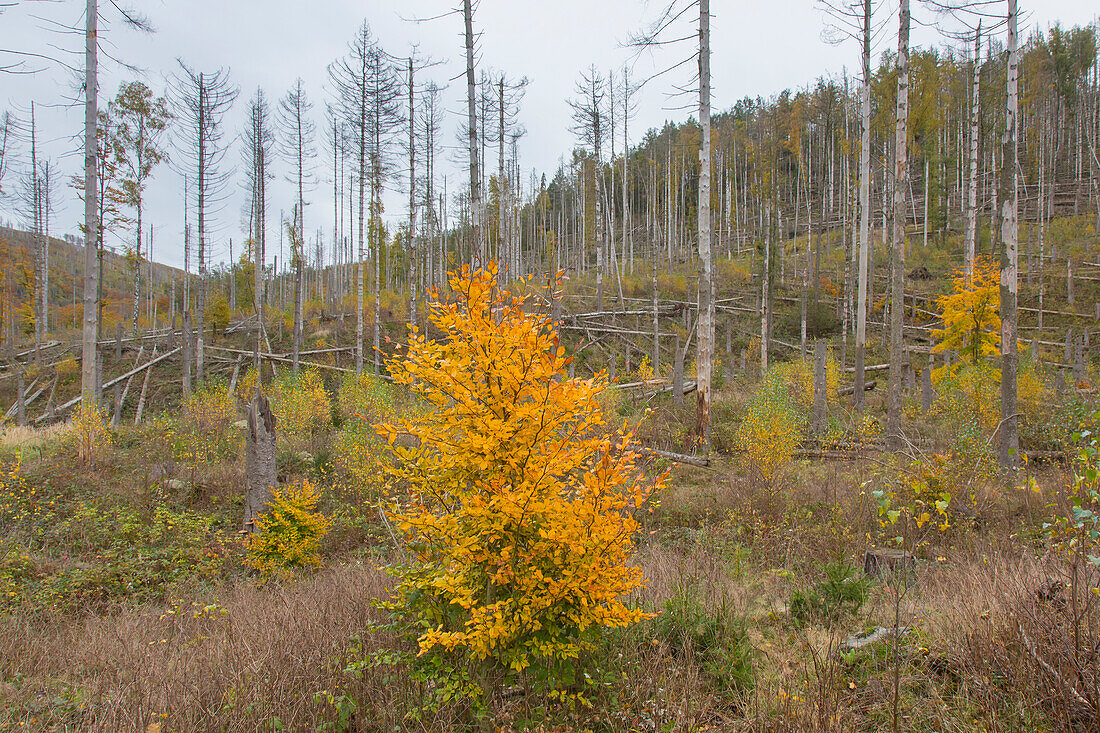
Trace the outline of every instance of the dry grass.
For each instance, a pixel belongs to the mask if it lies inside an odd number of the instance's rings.
[[[367,652],[393,642],[383,634],[365,632],[378,615],[372,601],[386,594],[386,575],[376,566],[363,564],[330,569],[290,585],[258,586],[247,582],[202,593],[169,606],[136,608],[112,616],[78,619],[7,618],[0,623],[0,678],[9,681],[0,687],[0,728],[105,731],[145,730],[159,722],[166,731],[236,731],[270,729],[277,717],[286,730],[316,730],[333,712],[313,700],[314,691],[347,689],[359,701],[361,729],[392,729],[405,716],[409,686],[384,682],[380,670],[368,670],[361,681],[343,675],[343,660],[353,637],[361,634]],[[66,697],[72,704],[56,705],[58,696]]]

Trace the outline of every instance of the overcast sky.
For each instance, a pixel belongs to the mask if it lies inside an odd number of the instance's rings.
[[[104,39],[111,56],[144,69],[143,80],[160,94],[180,58],[198,71],[228,67],[242,94],[225,122],[233,147],[226,164],[239,165],[235,136],[242,126],[248,98],[258,86],[274,101],[300,76],[314,104],[320,133],[326,90],[326,65],[340,55],[364,18],[385,48],[395,55],[407,54],[412,44],[444,63],[424,73],[442,84],[451,81],[446,94],[447,119],[442,137],[450,162],[439,169],[453,193],[464,179],[455,133],[464,114],[464,79],[449,81],[464,72],[462,17],[454,14],[429,22],[410,22],[447,12],[458,0],[361,0],[144,0],[137,4],[158,30],[154,35],[137,34],[112,21]],[[527,132],[519,146],[524,185],[532,170],[550,175],[574,144],[567,101],[581,71],[593,63],[602,70],[619,70],[632,54],[623,45],[630,33],[646,27],[668,0],[480,0],[474,28],[481,33],[479,67],[531,79],[519,116]],[[712,0],[712,68],[715,112],[746,96],[767,96],[806,85],[819,76],[858,68],[858,46],[851,42],[832,46],[821,39],[825,18],[811,0]],[[0,74],[0,113],[9,109],[25,120],[31,99],[35,101],[40,145],[67,177],[81,169],[78,138],[83,122],[83,106],[73,106],[75,77],[57,64],[27,62],[44,70],[28,75]],[[25,0],[0,11],[0,47],[63,56],[61,49],[81,50],[83,39],[58,29],[61,24],[82,24],[83,1],[71,0]],[[161,166],[149,187],[145,219],[157,229],[153,259],[181,266],[183,220],[182,177],[167,166]],[[675,109],[685,101],[667,98],[675,83],[686,84],[695,68],[688,66],[648,84],[640,96],[630,138],[635,142],[646,129],[689,117],[689,111]],[[1044,0],[1042,4],[1020,3],[1026,26],[1021,35],[1057,22],[1068,25],[1092,23],[1096,9],[1095,0]],[[216,215],[211,247],[213,261],[227,260],[229,237],[235,242],[234,255],[244,237],[240,213],[243,195],[234,179],[229,198]],[[327,249],[332,227],[331,177],[323,157],[317,161],[320,183],[305,211],[308,234],[322,226]],[[63,186],[50,232],[74,232],[83,210],[72,190]],[[22,221],[13,197],[28,156],[17,154],[3,180],[6,198],[0,201],[0,219]],[[635,60],[633,77],[642,78],[691,52],[683,44]],[[102,60],[101,103],[114,96],[120,83],[134,76],[115,62]],[[292,188],[282,180],[287,166],[278,165],[271,212],[292,207]],[[916,10],[913,44],[942,45],[935,31],[918,23],[932,19]],[[406,215],[403,196],[387,196],[387,218],[393,221]],[[889,18],[877,53],[889,48],[896,20]],[[277,212],[269,221],[269,239],[276,237]],[[690,17],[675,35],[691,33]],[[82,56],[66,56],[69,63],[82,67]],[[102,11],[108,21],[117,16],[111,7]],[[882,13],[897,11],[888,0]],[[107,241],[118,247],[118,236]]]

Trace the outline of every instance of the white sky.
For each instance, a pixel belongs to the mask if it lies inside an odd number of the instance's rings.
[[[258,86],[275,102],[300,75],[313,101],[321,143],[327,64],[345,52],[346,44],[364,18],[385,48],[395,55],[406,54],[414,42],[422,53],[445,62],[424,74],[442,84],[464,72],[464,57],[461,15],[418,24],[403,18],[436,16],[458,4],[458,0],[364,0],[131,0],[158,28],[151,37],[115,27],[106,35],[114,56],[145,69],[144,81],[160,94],[179,57],[198,71],[227,66],[242,93],[226,121],[228,140],[242,127],[248,98]],[[667,0],[481,0],[474,22],[480,38],[480,68],[504,71],[510,77],[531,79],[519,117],[528,132],[519,145],[524,185],[532,169],[550,175],[574,144],[567,100],[581,71],[593,63],[602,70],[620,69],[631,53],[620,45],[661,11]],[[712,66],[715,112],[725,109],[744,96],[768,96],[807,85],[819,76],[858,67],[858,49],[855,44],[830,45],[821,40],[824,16],[811,0],[712,1]],[[0,113],[8,108],[25,120],[31,99],[36,102],[40,144],[68,178],[82,167],[77,138],[83,123],[83,106],[67,105],[74,95],[73,76],[55,64],[31,76],[0,74]],[[56,23],[82,24],[83,2],[76,0],[25,0],[0,12],[0,49],[19,49],[60,56],[56,48],[82,50],[82,37],[56,31]],[[182,265],[182,177],[162,165],[149,187],[145,218],[157,228],[154,260]],[[631,124],[631,141],[668,119],[684,120],[691,112],[673,109],[685,101],[666,98],[674,83],[686,84],[695,67],[691,64],[648,85],[638,99],[638,112]],[[1037,7],[1021,2],[1026,26],[1021,36],[1059,21],[1066,26],[1092,22],[1097,8],[1091,0],[1046,0]],[[441,143],[453,149],[444,167],[451,193],[465,180],[455,135],[464,113],[464,78],[453,81],[445,95],[447,114]],[[243,195],[234,180],[230,198],[218,213],[211,248],[214,262],[227,259],[229,237],[233,237],[235,255],[244,237],[239,214]],[[332,225],[331,180],[323,154],[317,161],[320,182],[306,210],[307,233],[321,225],[328,243]],[[83,209],[72,190],[64,186],[51,227],[53,233],[75,232]],[[632,75],[639,79],[691,52],[683,45],[638,59]],[[287,167],[277,164],[268,240],[277,241],[276,219],[279,208],[291,209],[292,191],[281,178]],[[132,74],[106,60],[101,78],[101,100],[104,104]],[[3,180],[4,192],[13,193],[26,162],[25,154],[14,159]],[[934,30],[914,24],[913,45],[942,44]],[[387,197],[387,219],[403,218],[406,198],[397,192]],[[20,221],[11,195],[0,201],[0,219]],[[879,52],[891,44],[895,20],[890,18]],[[691,33],[691,19],[686,15],[676,35]],[[237,166],[240,157],[235,147],[226,163]],[[83,57],[73,55],[68,61],[80,67]],[[931,20],[917,8],[915,20]],[[897,11],[888,0],[881,11]],[[114,18],[113,7],[102,12]]]

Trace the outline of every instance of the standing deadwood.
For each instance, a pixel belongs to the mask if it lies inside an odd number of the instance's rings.
[[[197,336],[195,356],[196,379],[201,382],[204,376],[205,310],[208,264],[209,205],[218,199],[228,179],[228,172],[219,171],[229,147],[223,143],[222,121],[238,95],[239,89],[230,85],[228,71],[220,69],[210,74],[195,71],[179,60],[180,71],[170,81],[175,106],[179,109],[176,143],[181,152],[185,169],[195,182],[198,244],[198,272],[199,278],[195,312]]]
[[[297,236],[290,235],[292,264],[294,275],[294,328],[292,369],[296,375],[302,342],[303,316],[303,272],[305,256],[304,194],[307,187],[312,187],[314,180],[312,165],[317,153],[315,142],[315,123],[309,118],[313,106],[304,92],[302,79],[298,77],[294,87],[280,101],[276,127],[280,130],[279,143],[280,151],[290,167],[286,180],[296,186],[297,202],[294,211],[293,226]]]
[[[573,131],[582,147],[591,151],[591,156],[585,156],[583,163],[584,179],[584,223],[585,241],[584,254],[586,259],[590,247],[596,247],[597,262],[596,273],[597,310],[603,311],[603,282],[605,266],[605,241],[599,230],[603,229],[603,218],[601,214],[602,170],[602,144],[607,131],[604,118],[605,78],[593,65],[583,71],[575,86],[576,98],[567,101],[572,110]]]
[[[715,335],[714,273],[710,201],[711,197],[710,40],[710,25],[709,0],[699,0],[699,120],[702,131],[698,193],[698,230],[701,271],[699,286],[699,318],[697,340],[697,433],[705,451],[709,456],[711,425],[711,389]]]
[[[191,396],[192,386],[191,378],[192,362],[192,321],[190,307],[184,309],[182,323],[182,387],[183,395],[185,400]]]
[[[1074,381],[1079,384],[1085,379],[1084,355],[1085,339],[1083,336],[1075,339],[1074,344],[1073,367]]]
[[[929,413],[931,409],[933,400],[933,392],[931,376],[932,368],[931,362],[924,367],[921,372],[921,408],[923,413]]]
[[[302,341],[302,332],[303,312],[302,308],[303,292],[304,242],[301,220],[301,213],[299,207],[295,204],[293,214],[293,220],[285,224],[291,251],[292,266],[294,275],[294,314],[292,372],[298,374],[299,358]]]
[[[391,137],[400,122],[398,101],[400,97],[400,85],[389,57],[380,47],[374,45],[368,50],[367,65],[367,91],[371,101],[368,129],[370,137],[370,170],[371,204],[369,233],[374,266],[374,277],[372,283],[373,309],[373,371],[376,376],[380,373],[382,353],[381,348],[381,264],[385,235],[382,219],[382,201],[384,177],[389,168],[388,158],[392,141]]]
[[[84,160],[84,232],[85,236],[81,390],[84,405],[98,410],[99,402],[97,372],[97,329],[98,257],[97,236],[99,232],[97,187],[98,149],[97,142],[98,112],[97,99],[98,85],[97,50],[98,42],[97,29],[98,13],[97,0],[87,0],[85,15],[85,76],[84,81],[85,99]]]
[[[364,22],[349,45],[347,55],[329,65],[328,75],[336,92],[335,106],[347,125],[349,141],[355,152],[355,172],[358,198],[356,304],[356,340],[355,344],[356,374],[362,374],[363,363],[365,286],[366,276],[365,201],[365,186],[368,175],[368,165],[371,96],[368,76],[371,60],[376,44],[371,35],[368,25]]]
[[[904,273],[906,201],[908,190],[907,125],[908,116],[909,38],[910,27],[909,0],[900,0],[897,69],[897,84],[893,208],[893,239],[891,251],[891,288],[889,365],[887,404],[887,441],[891,448],[900,448],[902,441],[902,393],[904,334]]]
[[[245,454],[247,488],[243,521],[243,527],[246,532],[254,532],[256,519],[266,513],[274,497],[274,493],[277,483],[276,460],[276,419],[271,409],[268,399],[261,394],[257,394],[250,403],[248,415],[248,423],[249,433],[245,448]]]
[[[482,205],[480,185],[479,148],[479,141],[477,129],[477,89],[474,72],[475,66],[475,40],[473,30],[473,17],[472,0],[463,0],[464,33],[466,61],[467,101],[467,123],[470,189],[470,221],[473,240],[471,250],[476,252],[479,267],[485,263],[485,252],[480,229],[480,218]]]
[[[151,89],[139,80],[121,85],[113,103],[116,119],[113,134],[113,147],[116,161],[122,171],[121,201],[135,210],[135,241],[133,253],[134,280],[132,333],[136,335],[140,305],[144,191],[155,167],[165,157],[160,145],[160,138],[171,118],[165,98],[155,98]]]
[[[822,435],[826,429],[827,378],[826,369],[826,342],[822,339],[815,339],[814,345],[815,365],[814,390],[812,422],[813,433],[818,436]]]
[[[871,40],[871,0],[862,0],[863,16],[862,37],[861,126],[859,192],[860,219],[856,316],[854,407],[860,413],[864,407],[866,328],[869,255],[871,245],[870,238],[870,179],[871,75],[870,62]]]
[[[245,146],[244,157],[250,201],[250,237],[253,261],[253,305],[257,320],[257,330],[254,345],[253,365],[257,378],[257,389],[260,385],[261,364],[259,356],[265,328],[264,320],[263,273],[265,259],[266,225],[266,184],[269,177],[269,163],[274,144],[274,135],[270,123],[270,111],[262,89],[258,89],[250,103],[248,124],[244,134]]]
[[[416,214],[417,210],[416,193],[416,121],[414,60],[412,54],[407,58],[408,140],[409,172],[409,211],[407,282],[409,293],[408,324],[411,331],[416,328],[417,318],[416,256]]]
[[[680,348],[680,338],[678,334],[674,343],[674,357],[673,380],[672,388],[673,392],[673,399],[676,404],[682,404],[683,400],[684,364],[684,359],[685,351]]]
[[[980,90],[981,68],[980,52],[981,24],[979,20],[974,39],[974,56],[972,62],[972,92],[968,149],[968,164],[966,218],[964,238],[964,272],[968,281],[972,278],[976,251],[977,225],[978,161],[978,138],[980,126]]]
[[[1000,290],[1002,329],[1001,416],[999,462],[1004,469],[1015,469],[1018,464],[1019,443],[1017,405],[1018,329],[1017,310],[1018,210],[1018,59],[1017,0],[1008,0],[1007,17],[1007,98],[1001,172],[1001,241],[1001,279]]]

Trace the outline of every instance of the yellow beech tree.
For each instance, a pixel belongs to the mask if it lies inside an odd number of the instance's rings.
[[[665,477],[648,482],[636,465],[632,432],[609,426],[596,397],[608,386],[604,373],[591,380],[565,377],[570,359],[562,354],[549,316],[526,313],[523,299],[498,287],[495,265],[474,272],[467,267],[449,276],[453,300],[432,299],[427,317],[440,335],[431,340],[412,327],[406,355],[388,364],[394,380],[420,398],[424,408],[416,417],[376,426],[390,446],[389,476],[406,491],[388,508],[411,550],[411,563],[394,571],[401,578],[392,605],[420,624],[419,653],[449,650],[518,671],[531,670],[556,675],[568,672],[600,628],[630,625],[646,616],[623,599],[644,582],[640,569],[629,565],[637,513]]]
[[[975,259],[973,275],[969,279],[964,270],[956,270],[953,292],[938,299],[943,315],[944,328],[933,331],[933,336],[941,341],[933,349],[938,352],[955,349],[964,361],[977,365],[984,357],[1000,353],[1000,266],[985,256]]]

